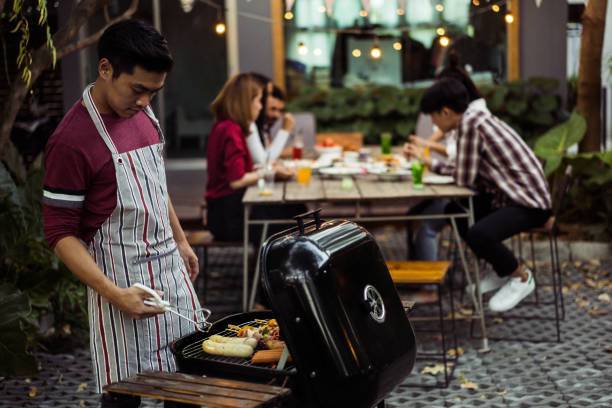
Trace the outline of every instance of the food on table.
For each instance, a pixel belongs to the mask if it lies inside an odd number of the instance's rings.
[[[254,348],[249,345],[245,344],[225,343],[221,343],[208,339],[203,341],[202,347],[205,352],[209,354],[225,356],[236,357],[241,357],[246,358],[251,356],[254,352]]]
[[[271,350],[262,350],[258,351],[252,356],[251,363],[256,364],[275,363],[279,361],[282,353],[284,349],[275,349]],[[288,355],[287,361],[291,361],[291,357],[292,356]]]
[[[316,145],[318,147],[336,147],[340,146],[339,144],[335,142],[330,138],[326,138],[321,142],[317,142]]]
[[[373,159],[374,162],[381,162],[388,166],[393,166],[397,167],[401,166],[401,161],[399,157],[395,155],[390,154],[386,154],[380,156]]]

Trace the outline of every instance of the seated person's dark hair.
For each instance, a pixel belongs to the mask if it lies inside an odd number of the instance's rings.
[[[98,59],[107,58],[113,67],[113,78],[117,78],[122,73],[132,74],[136,65],[148,71],[159,72],[169,72],[173,65],[173,59],[170,53],[166,39],[152,27],[139,20],[131,19],[113,24],[104,31],[98,43]]]
[[[277,86],[275,84],[273,88],[272,94],[271,96],[282,101],[285,101],[285,96],[284,92]]]
[[[461,82],[465,87],[468,93],[469,101],[472,101],[481,98],[481,96],[477,88],[471,79],[468,73],[463,69],[459,63],[459,54],[454,50],[450,50],[448,57],[448,61],[449,65],[436,75],[436,79],[439,80],[443,78],[453,78]]]
[[[443,107],[447,107],[457,113],[463,113],[467,108],[469,103],[467,90],[463,84],[457,80],[452,78],[444,78],[434,84],[426,90],[421,100],[420,109],[423,113],[428,114],[441,111]]]

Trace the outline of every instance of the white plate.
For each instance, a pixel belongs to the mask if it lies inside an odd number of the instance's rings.
[[[378,168],[372,168],[369,170],[369,174],[373,174],[377,176],[382,180],[396,180],[400,179],[404,177],[411,177],[411,171],[403,168],[395,168],[391,169],[387,168],[382,168],[376,167]]]
[[[423,177],[423,183],[426,184],[450,184],[454,183],[454,181],[453,177],[444,175],[429,175]]]
[[[359,168],[355,167],[328,167],[326,168],[320,168],[319,171],[320,174],[332,176],[337,177],[342,177],[350,175],[356,175],[361,173],[363,171]]]

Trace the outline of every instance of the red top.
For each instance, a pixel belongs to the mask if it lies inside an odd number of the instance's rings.
[[[117,194],[117,184],[111,153],[96,129],[86,109],[79,100],[66,114],[48,141],[45,150],[45,177],[43,191],[43,212],[45,236],[49,245],[52,249],[60,239],[67,236],[76,236],[88,244],[104,221],[109,217],[116,206]],[[120,153],[159,143],[159,136],[151,120],[143,111],[131,118],[126,119],[110,114],[101,115],[112,140]]]
[[[223,197],[238,192],[230,187],[229,183],[241,179],[244,174],[253,170],[253,162],[246,142],[246,138],[239,125],[228,119],[215,122],[207,143],[207,170],[208,176],[206,188],[205,198],[209,200]]]

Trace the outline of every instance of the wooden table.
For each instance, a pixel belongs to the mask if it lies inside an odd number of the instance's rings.
[[[282,387],[255,383],[177,373],[157,372],[145,372],[116,383],[109,384],[104,387],[104,391],[172,401],[214,408],[253,408],[263,406],[281,406],[282,401],[288,398],[291,393],[290,389]]]
[[[393,181],[380,181],[377,177],[370,175],[353,177],[353,189],[342,189],[342,180],[333,178],[323,178],[313,175],[309,184],[301,185],[294,180],[276,183],[272,196],[261,196],[257,186],[250,186],[243,197],[244,211],[243,292],[243,310],[249,310],[253,306],[259,273],[259,259],[257,259],[254,279],[249,299],[248,260],[249,226],[256,224],[263,225],[261,243],[266,238],[269,224],[281,224],[294,223],[294,220],[264,219],[250,219],[252,205],[260,205],[286,203],[300,203],[318,205],[322,203],[340,203],[353,205],[355,209],[353,216],[344,218],[357,222],[371,222],[375,221],[396,222],[418,219],[448,219],[451,224],[462,264],[468,284],[473,284],[456,223],[457,218],[467,218],[470,225],[474,222],[472,198],[475,194],[472,190],[454,185],[426,185],[421,189],[414,189],[411,180]],[[441,199],[444,198],[454,200],[467,199],[468,207],[460,206],[463,210],[457,213],[425,215],[421,214],[407,214],[409,207],[424,199]],[[365,205],[384,206],[391,202],[394,207],[406,204],[404,213],[378,215],[364,214],[361,208]],[[488,349],[482,299],[482,295],[478,290],[471,297],[476,309],[475,317],[480,317],[484,351]],[[477,288],[480,288],[478,266],[476,262],[474,273]]]

